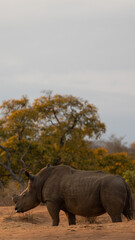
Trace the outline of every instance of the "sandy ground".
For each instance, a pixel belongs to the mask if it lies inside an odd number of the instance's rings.
[[[51,240],[62,239],[60,240],[75,239],[82,240],[87,239],[98,240],[96,239],[113,240],[113,239],[120,240],[135,240],[135,220],[129,221],[125,220],[121,223],[111,223],[110,219],[107,214],[101,216],[96,219],[96,223],[92,224],[88,223],[84,218],[78,217],[77,220],[77,225],[73,226],[69,226],[65,215],[62,211],[60,214],[60,225],[57,227],[51,227],[51,219],[49,215],[45,206],[40,206],[24,214],[18,214],[14,212],[14,207],[0,207],[0,240],[25,240],[23,239],[32,240],[47,240],[45,239]]]

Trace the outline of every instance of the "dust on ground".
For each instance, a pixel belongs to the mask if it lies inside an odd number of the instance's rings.
[[[51,219],[49,215],[45,206],[39,206],[32,210],[26,213],[22,214],[15,213],[14,207],[0,207],[0,240],[25,240],[23,239],[32,240],[56,240],[60,239],[62,240],[73,239],[83,240],[87,239],[98,240],[98,239],[111,240],[115,239],[116,240],[135,240],[135,220],[128,221],[124,218],[122,223],[112,223],[108,215],[104,214],[96,219],[96,223],[91,224],[87,222],[84,218],[77,217],[77,224],[74,226],[69,226],[65,215],[61,210],[60,217],[60,226],[56,227],[51,226]]]

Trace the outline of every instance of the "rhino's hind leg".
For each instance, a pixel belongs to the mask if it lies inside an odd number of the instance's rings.
[[[110,216],[112,220],[112,222],[122,222],[121,214],[117,216],[115,215],[116,216],[111,216],[110,214]]]
[[[122,204],[117,201],[117,203],[116,203],[109,201],[108,202],[106,201],[105,205],[104,203],[104,208],[108,214],[111,218],[112,222],[122,222],[122,216],[121,218],[122,208],[123,208]]]
[[[129,220],[132,220],[133,218],[133,213],[129,210],[124,210],[123,213],[125,217]]]
[[[48,201],[46,202],[48,203],[46,203],[48,211],[52,219],[52,226],[58,226],[59,224],[59,216],[60,208],[56,205],[58,204]]]
[[[70,225],[76,225],[76,219],[75,215],[69,212],[65,212],[67,217],[68,217],[69,226]]]
[[[111,206],[106,209],[106,211],[109,215],[111,218],[112,222],[122,222],[121,212],[123,212],[119,210],[116,206],[115,204],[115,206]]]

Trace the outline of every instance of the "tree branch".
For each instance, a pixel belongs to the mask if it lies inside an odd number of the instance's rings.
[[[7,170],[14,180],[18,180],[18,178],[12,170],[12,169],[7,166],[1,162],[0,161],[0,166],[1,166]]]
[[[20,170],[19,174],[19,178],[20,178],[24,170],[26,170],[26,168],[27,168],[25,163],[23,159],[24,159],[24,158],[28,152],[30,148],[31,145],[29,143],[28,147],[20,159],[20,161],[22,165],[23,168]]]
[[[77,122],[77,118],[74,118],[74,121],[71,127],[69,126],[68,128],[63,134],[60,138],[60,146],[62,147],[64,144],[65,135],[68,133],[69,133],[73,130],[71,129],[75,129],[73,128],[75,127]]]
[[[24,169],[26,169],[26,165],[23,159],[24,159],[24,158],[28,152],[30,148],[30,144],[29,143],[28,147],[20,159],[20,161]]]
[[[10,169],[11,167],[10,155],[8,149],[7,148],[2,146],[1,144],[0,147],[2,150],[6,152],[7,162],[7,168]]]
[[[9,152],[7,148],[2,146],[1,144],[0,147],[3,151],[7,152],[6,153],[7,163],[7,165],[3,163],[0,161],[0,166],[1,166],[9,172],[10,176],[12,176],[13,180],[15,180],[19,182],[19,183],[23,183],[23,178],[22,180],[21,176],[18,176],[12,171],[11,166],[10,156]]]
[[[60,125],[61,124],[58,118],[54,109],[53,107],[53,113],[55,118],[59,124]]]
[[[56,124],[53,123],[51,119],[49,119],[48,122],[51,122],[52,125],[56,127]]]

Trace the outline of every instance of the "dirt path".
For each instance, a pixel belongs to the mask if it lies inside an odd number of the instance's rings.
[[[61,211],[60,218],[60,225],[57,227],[51,227],[51,220],[45,206],[40,206],[27,213],[23,214],[16,214],[13,207],[0,207],[0,240],[25,240],[23,239],[32,240],[54,240],[59,239],[63,240],[72,239],[84,240],[85,239],[100,240],[104,239],[105,240],[135,240],[135,220],[129,221],[128,223],[125,219],[123,223],[111,223],[111,222],[107,214],[97,218],[97,224],[90,224],[84,221],[85,219],[78,217],[76,226],[68,226],[67,220],[65,214]]]

